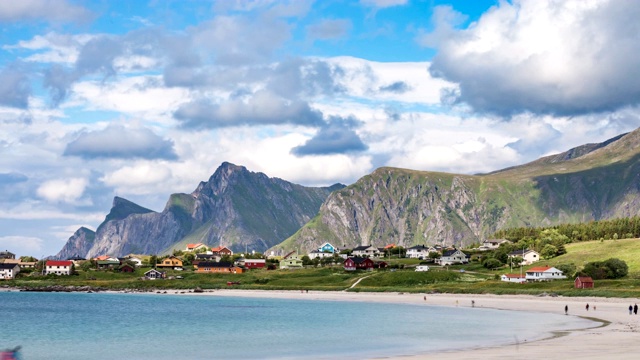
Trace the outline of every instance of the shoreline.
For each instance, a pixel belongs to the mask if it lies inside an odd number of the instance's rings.
[[[373,357],[373,359],[402,360],[436,359],[511,359],[515,356],[526,359],[536,359],[543,356],[547,359],[600,359],[604,358],[627,359],[636,358],[640,350],[640,315],[629,315],[628,307],[640,302],[637,298],[568,297],[556,296],[469,294],[445,294],[383,293],[332,291],[260,290],[223,289],[198,292],[188,291],[181,289],[163,289],[161,294],[176,296],[216,296],[328,301],[346,301],[375,302],[433,306],[490,308],[501,310],[564,314],[565,304],[569,309],[568,316],[578,316],[596,322],[593,327],[581,329],[550,331],[552,335],[531,341],[511,342],[504,345],[482,347],[425,354],[401,355],[386,357]],[[108,290],[103,293],[157,294],[156,291],[137,292]],[[0,288],[0,291],[21,291],[17,288]],[[587,311],[586,304],[591,305]]]

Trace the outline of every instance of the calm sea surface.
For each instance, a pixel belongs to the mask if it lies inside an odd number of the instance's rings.
[[[167,359],[327,359],[345,356],[363,358],[423,353],[510,343],[538,338],[554,330],[586,327],[593,323],[579,318],[549,314],[532,314],[479,308],[453,307],[355,302],[343,302],[308,300],[258,299],[254,298],[141,294],[62,293],[0,292],[0,318],[3,326],[0,341],[0,349],[21,345],[23,359],[75,359],[110,360],[121,358],[158,360]]]

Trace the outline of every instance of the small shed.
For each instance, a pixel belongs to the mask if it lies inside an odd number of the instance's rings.
[[[588,288],[593,288],[594,286],[593,278],[589,277],[578,276],[575,280],[574,282],[575,288],[585,289]]]

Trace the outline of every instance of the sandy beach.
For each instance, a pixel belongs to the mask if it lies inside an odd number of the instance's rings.
[[[584,297],[564,297],[513,295],[476,295],[381,293],[324,292],[316,291],[304,292],[294,291],[217,290],[193,295],[216,296],[230,296],[351,301],[382,302],[447,306],[471,307],[473,300],[476,307],[521,311],[564,314],[564,307],[568,306],[568,316],[579,316],[597,320],[593,328],[572,330],[560,333],[550,338],[498,347],[482,348],[433,354],[425,354],[387,358],[393,360],[442,359],[537,359],[541,358],[550,359],[637,359],[640,355],[640,315],[629,315],[628,307],[640,301],[635,299]],[[585,310],[588,303],[590,310]]]

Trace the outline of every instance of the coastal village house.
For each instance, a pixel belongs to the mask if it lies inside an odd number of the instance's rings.
[[[205,244],[201,243],[197,243],[195,244],[187,244],[185,251],[189,252],[200,251],[204,250],[204,251],[208,250],[208,248]]]
[[[369,258],[361,257],[348,257],[344,262],[344,271],[366,270],[371,271],[374,267],[374,261]]]
[[[279,264],[280,269],[298,269],[303,268],[303,263],[299,256],[297,255],[288,255],[288,256],[282,259]]]
[[[233,255],[233,251],[232,251],[228,248],[224,246],[219,246],[215,248],[211,248],[211,251],[213,255],[224,256],[231,256]]]
[[[339,250],[339,249],[335,247],[331,244],[327,242],[328,243],[325,243],[317,249],[320,252],[330,253],[332,254],[340,251]]]
[[[237,266],[230,262],[211,262],[203,261],[199,262],[194,272],[201,273],[230,273],[239,274],[243,272],[243,270],[241,267]]]
[[[166,272],[163,271],[159,271],[155,269],[151,269],[144,273],[144,277],[149,280],[164,279],[166,276]]]
[[[178,270],[182,270],[183,265],[183,261],[179,258],[175,256],[169,256],[156,265],[156,267],[161,268],[172,268]]]
[[[255,269],[264,268],[266,265],[266,260],[264,259],[249,259],[241,258],[236,261],[238,266],[243,267],[249,269]]]
[[[15,259],[15,254],[12,253],[7,250],[0,252],[0,259]]]
[[[378,257],[380,256],[382,252],[377,248],[370,245],[363,245],[357,247],[353,249],[351,255],[355,257]]]
[[[73,262],[68,260],[58,260],[60,261],[48,260],[45,265],[45,275],[51,274],[60,275],[71,275],[72,272]]]
[[[528,250],[517,250],[510,253],[508,255],[509,258],[513,258],[518,257],[522,258],[522,263],[516,265],[531,265],[531,264],[540,260],[540,254],[533,250]]]
[[[319,258],[321,259],[327,257],[333,257],[334,255],[334,253],[320,251],[318,250],[314,250],[307,254],[307,255],[310,259]]]
[[[0,263],[0,280],[5,280],[14,279],[16,275],[20,272],[20,267],[18,264],[8,263]]]
[[[547,266],[542,267],[533,267],[526,271],[526,279],[529,281],[544,281],[560,279],[566,279],[562,271],[553,267]]]
[[[478,250],[483,251],[493,250],[498,249],[501,244],[504,243],[509,243],[509,241],[505,239],[491,239],[489,240],[485,240],[478,248]]]
[[[125,257],[125,260],[132,263],[137,267],[138,267],[142,266],[143,262],[141,258],[135,256],[129,255]]]
[[[526,275],[514,274],[503,274],[501,277],[501,281],[509,282],[522,283],[526,282]]]
[[[465,264],[469,262],[469,257],[463,252],[457,249],[451,250],[445,250],[440,258],[435,260],[435,263],[443,266],[457,264]]]
[[[590,277],[583,277],[579,276],[574,280],[574,284],[575,288],[585,289],[590,288],[594,288],[594,282],[592,278]]]
[[[21,268],[19,269],[31,268],[35,268],[37,263],[38,262],[24,262],[18,259],[0,259],[0,263],[9,264],[16,264]]]
[[[425,246],[427,245],[417,245],[407,249],[406,256],[408,258],[420,259],[424,259],[428,258],[430,252],[437,252],[436,248]]]

